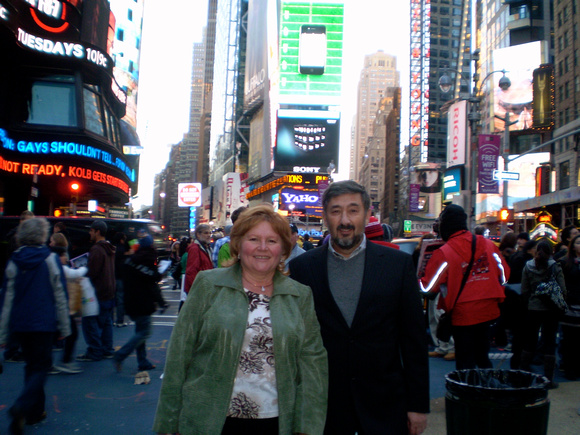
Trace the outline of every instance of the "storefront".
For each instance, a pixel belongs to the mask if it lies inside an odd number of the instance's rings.
[[[0,69],[0,214],[15,215],[28,208],[41,215],[49,215],[59,208],[69,215],[75,208],[85,209],[89,200],[95,201],[105,210],[112,206],[123,207],[136,192],[138,176],[138,156],[123,154],[123,147],[139,145],[133,130],[120,119],[125,115],[127,97],[113,77],[114,60],[110,57],[116,22],[106,0],[32,2],[0,0],[0,47],[5,67]]]

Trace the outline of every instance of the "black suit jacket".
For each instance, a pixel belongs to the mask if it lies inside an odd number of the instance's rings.
[[[292,278],[311,287],[323,339],[329,358],[329,402],[325,433],[334,435],[352,433],[351,428],[358,425],[364,434],[407,434],[407,412],[429,413],[429,374],[426,330],[417,278],[411,255],[366,241],[364,275],[360,298],[351,328],[346,322],[330,291],[327,266],[328,245],[307,252],[290,261],[290,273]]]

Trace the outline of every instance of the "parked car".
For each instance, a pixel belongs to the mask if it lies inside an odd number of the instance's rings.
[[[411,255],[412,255],[414,251],[421,239],[419,238],[396,238],[390,242],[399,245],[401,251],[405,252]]]

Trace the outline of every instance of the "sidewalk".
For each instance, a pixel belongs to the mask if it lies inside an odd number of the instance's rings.
[[[548,427],[548,435],[576,435],[580,434],[580,416],[576,413],[580,405],[580,382],[561,382],[559,388],[554,390],[549,390],[550,408]],[[423,435],[446,435],[445,405],[445,398],[436,398],[431,400],[431,412],[428,417],[428,426]]]

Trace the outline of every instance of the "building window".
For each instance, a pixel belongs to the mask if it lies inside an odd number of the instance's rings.
[[[569,161],[565,161],[565,162],[560,163],[560,167],[559,171],[560,175],[560,185],[559,189],[561,190],[566,189],[570,187],[570,166]]]
[[[88,130],[101,136],[105,136],[105,128],[103,122],[102,107],[100,97],[96,92],[99,89],[95,86],[84,87],[84,100],[85,128]]]
[[[128,11],[128,13],[127,17],[129,21],[133,21],[133,12],[130,8]]]
[[[117,32],[117,40],[122,41],[124,41],[124,33],[123,29],[118,29]]]
[[[32,84],[30,98],[28,106],[28,117],[26,122],[30,124],[40,124],[58,126],[64,126],[77,127],[77,120],[74,78],[66,76],[53,76],[42,80],[36,81]]]

